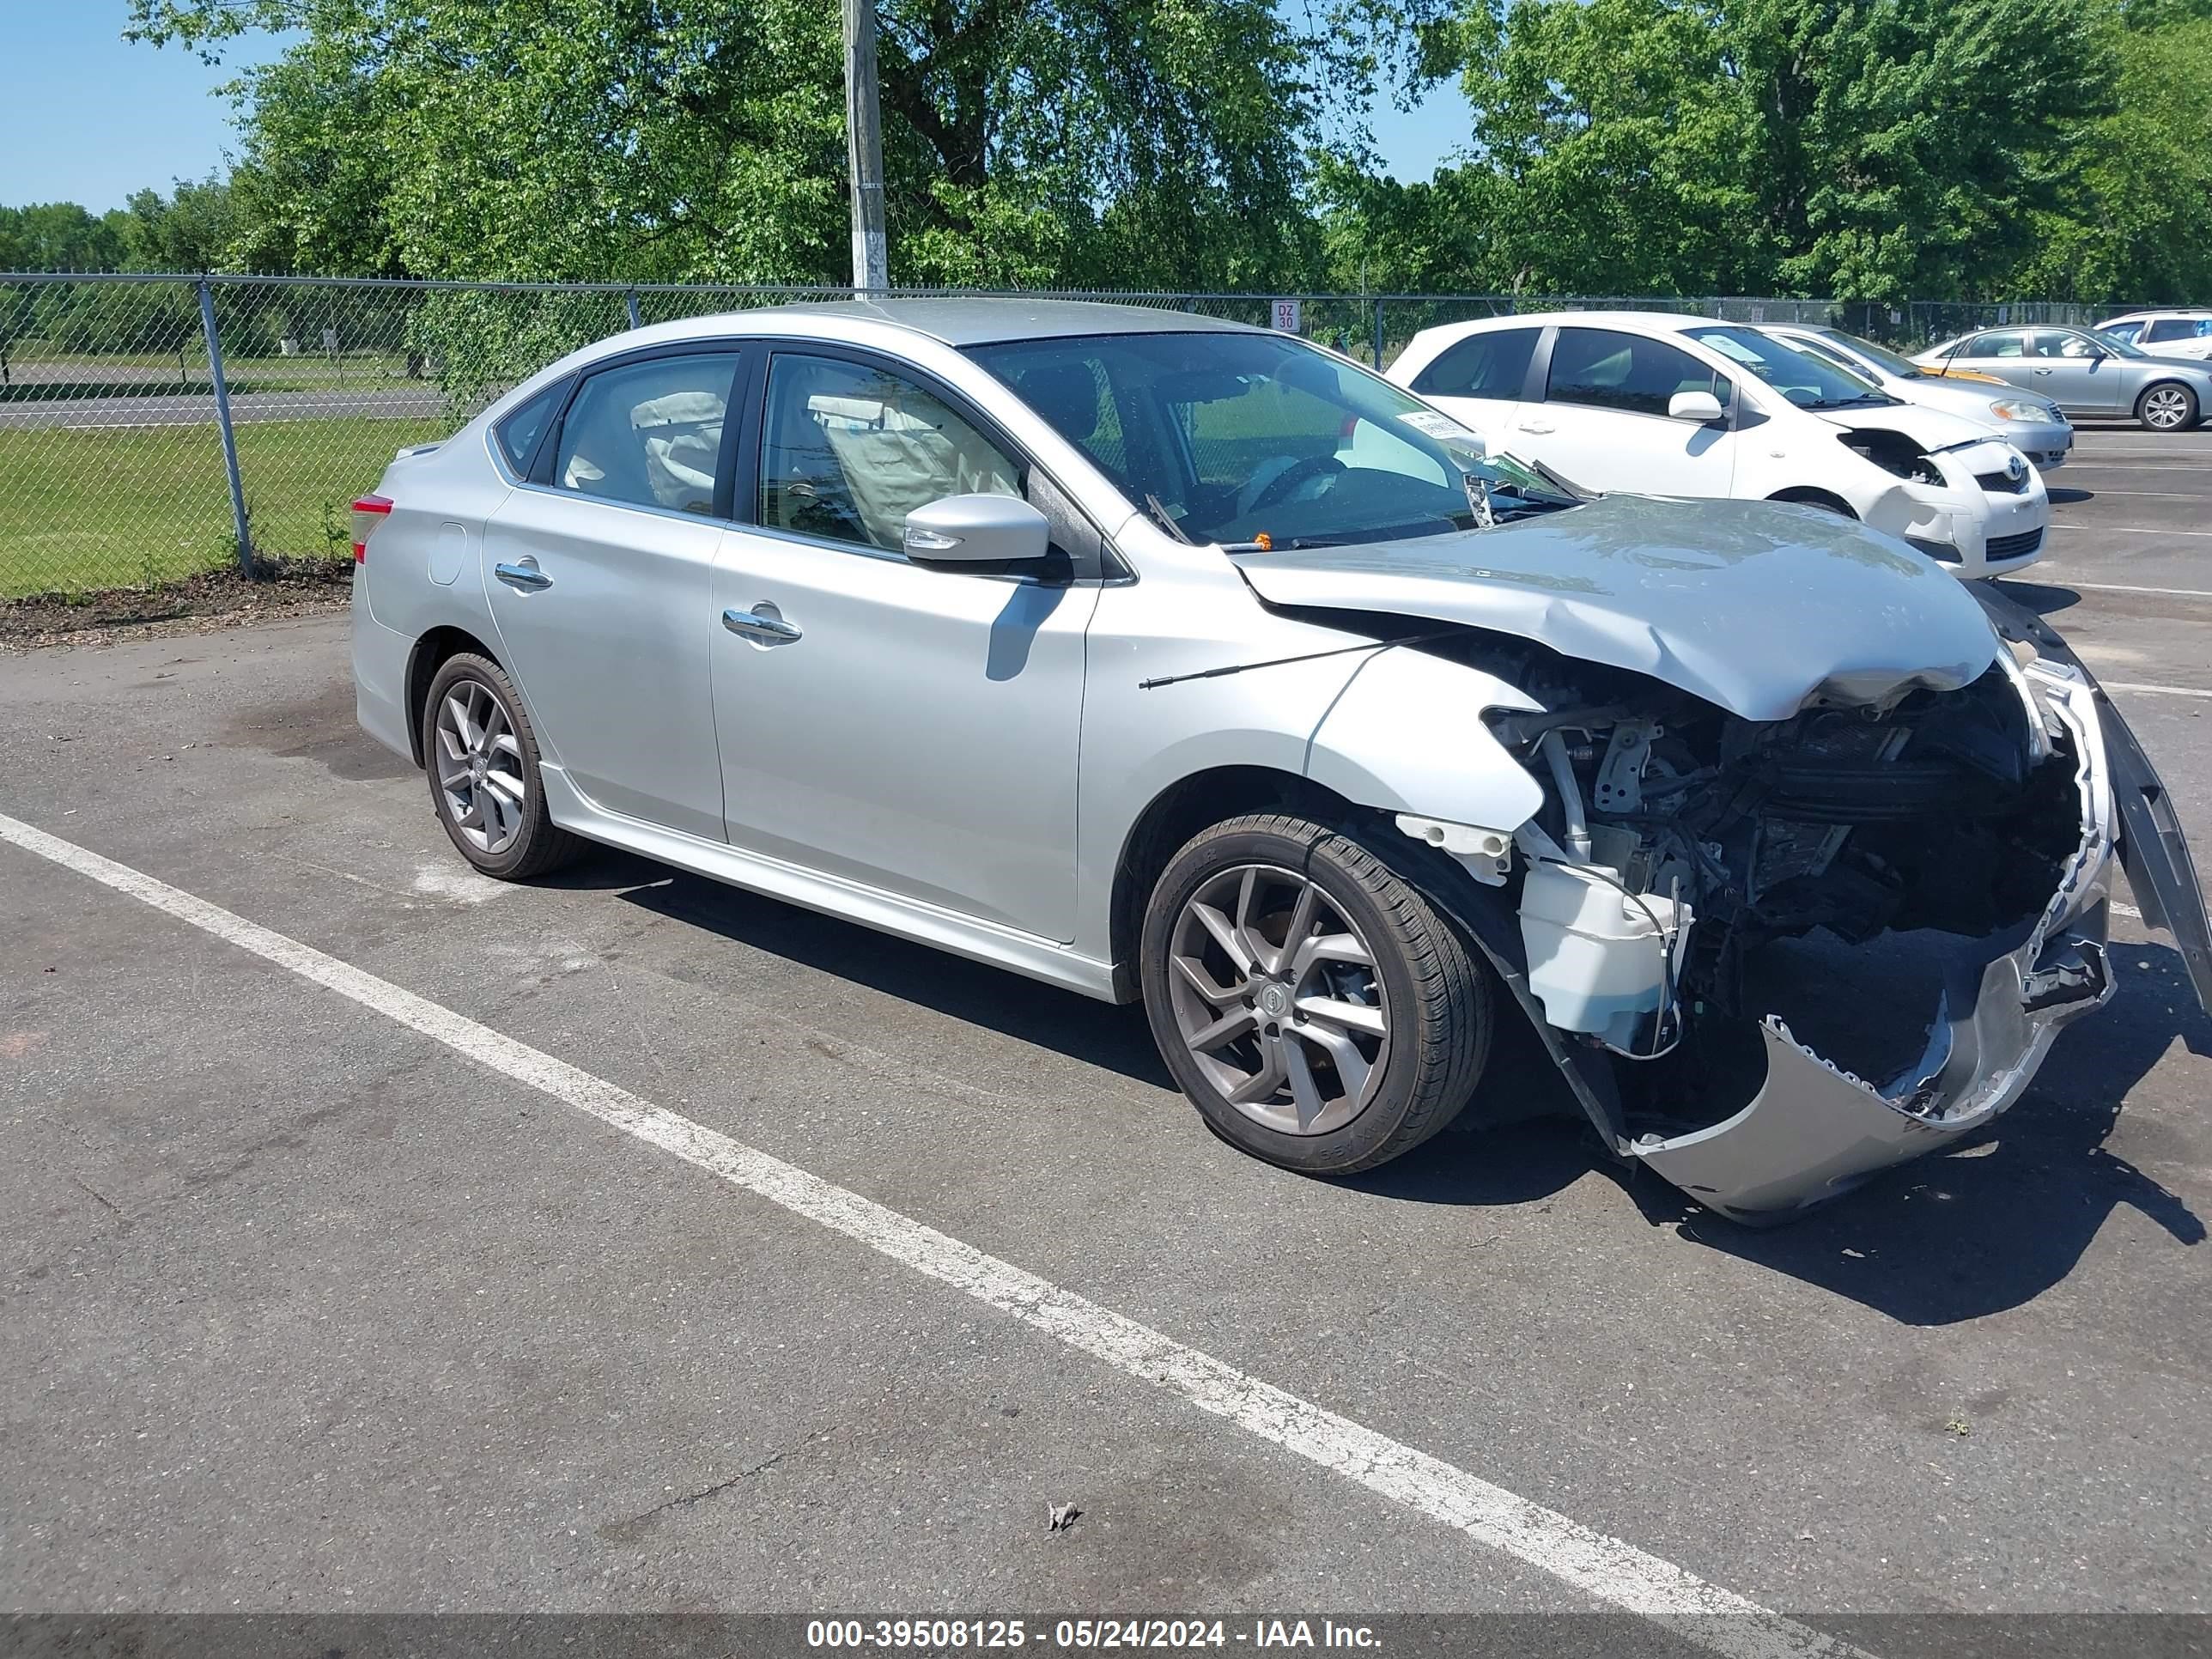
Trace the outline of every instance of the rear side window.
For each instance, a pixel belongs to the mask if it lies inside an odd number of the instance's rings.
[[[2017,358],[2027,355],[2025,334],[2021,331],[2014,330],[1985,333],[1973,337],[1959,349],[1958,356],[1972,358]]]
[[[1717,373],[1676,348],[1645,337],[1594,329],[1561,328],[1553,347],[1546,394],[1550,400],[1665,417],[1672,397],[1679,392],[1711,392],[1726,404],[1729,388]]]
[[[2136,343],[2170,342],[2193,339],[2212,331],[2212,320],[2182,319],[2164,319],[2153,321],[2145,327],[2140,337],[2130,342]]]
[[[1526,374],[1540,331],[1533,328],[1501,330],[1474,335],[1447,349],[1416,376],[1410,389],[1420,394],[1514,401],[1521,397]]]
[[[585,380],[562,422],[553,474],[556,486],[580,495],[633,505],[711,514],[718,486],[723,430],[737,361],[733,354],[714,353],[652,359],[603,370]]]
[[[497,441],[508,465],[518,475],[527,475],[537,448],[568,390],[568,382],[562,380],[540,392],[503,418],[495,428]]]

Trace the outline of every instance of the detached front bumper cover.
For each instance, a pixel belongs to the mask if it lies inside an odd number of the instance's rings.
[[[2044,706],[2066,730],[2078,763],[2083,838],[2051,899],[2018,946],[1950,978],[1921,1060],[1880,1086],[1851,1076],[1797,1042],[1778,1018],[1763,1024],[1767,1078],[1753,1101],[1721,1124],[1671,1138],[1645,1137],[1627,1149],[1715,1212],[1754,1224],[1783,1221],[1891,1166],[1948,1146],[1978,1128],[2019,1100],[2062,1026],[2108,1001],[2114,989],[2106,949],[2111,872],[2118,853],[2146,917],[2173,933],[2203,1000],[2212,1000],[2212,951],[2196,874],[2149,761],[2089,675],[2039,619],[2004,598],[1984,600],[2008,635],[2033,640],[2043,656],[2028,672]]]

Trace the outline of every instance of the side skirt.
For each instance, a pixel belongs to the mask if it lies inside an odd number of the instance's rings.
[[[574,833],[692,872],[1101,1000],[1115,1000],[1112,967],[1056,943],[676,830],[608,811],[576,789],[559,766],[540,763],[550,813],[556,823]]]

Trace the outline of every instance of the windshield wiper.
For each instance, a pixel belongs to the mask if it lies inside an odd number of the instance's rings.
[[[1177,540],[1187,545],[1196,545],[1193,539],[1175,520],[1156,494],[1147,493],[1144,498],[1145,504],[1157,522]]]

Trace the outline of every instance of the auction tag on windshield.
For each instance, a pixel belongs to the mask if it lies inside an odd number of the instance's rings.
[[[1401,422],[1439,441],[1451,441],[1472,447],[1478,454],[1486,453],[1486,446],[1480,436],[1441,412],[1428,410],[1416,410],[1402,414],[1398,417]]]

